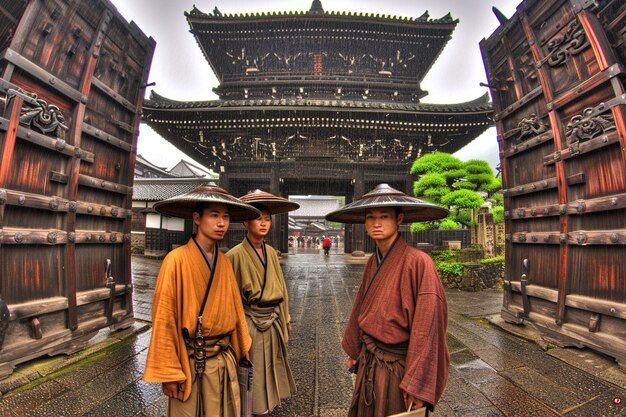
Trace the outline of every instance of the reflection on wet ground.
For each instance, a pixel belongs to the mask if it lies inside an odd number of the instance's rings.
[[[452,362],[447,387],[434,416],[625,416],[626,410],[616,399],[626,400],[626,376],[618,371],[612,360],[584,350],[555,348],[545,353],[538,345],[489,325],[482,318],[499,314],[502,291],[484,291],[480,293],[465,293],[452,290],[448,292],[449,310],[448,342]],[[275,417],[312,416],[346,416],[352,392],[352,379],[345,369],[345,356],[340,347],[341,336],[360,280],[366,258],[355,259],[341,253],[338,247],[326,257],[319,248],[299,248],[290,252],[282,261],[289,292],[294,332],[289,342],[290,360],[298,388],[297,394],[286,401],[271,414]],[[87,359],[23,389],[0,398],[0,416],[166,416],[167,403],[159,385],[141,382],[151,332],[126,330],[115,334],[123,341],[97,352]],[[160,261],[136,256],[133,260],[134,307],[137,320],[150,321],[152,295]],[[23,378],[35,379],[24,370]]]

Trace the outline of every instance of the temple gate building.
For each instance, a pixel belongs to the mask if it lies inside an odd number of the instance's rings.
[[[170,100],[153,92],[144,105],[143,121],[177,147],[220,175],[220,184],[238,197],[257,187],[278,195],[328,195],[345,196],[348,203],[383,181],[402,191],[411,192],[413,179],[409,172],[412,162],[423,154],[435,151],[454,153],[492,126],[492,108],[487,94],[469,102],[454,104],[427,104],[420,101],[428,93],[420,88],[420,84],[450,38],[458,22],[449,15],[436,19],[429,18],[428,12],[415,18],[324,11],[320,1],[315,0],[308,12],[223,15],[216,7],[212,13],[205,13],[194,7],[186,16],[192,33],[220,84],[214,90],[220,99],[189,102]],[[367,249],[363,226],[347,225],[345,251]],[[270,241],[281,251],[287,251],[287,215],[276,218]]]

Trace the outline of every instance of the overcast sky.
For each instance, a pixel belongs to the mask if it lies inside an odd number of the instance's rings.
[[[235,13],[277,11],[306,11],[310,9],[312,0],[273,0],[269,1],[233,0],[111,0],[120,13],[128,20],[134,21],[145,34],[155,39],[157,44],[150,71],[149,82],[155,82],[154,90],[165,97],[180,100],[205,100],[218,99],[211,89],[219,84],[216,78],[197,45],[184,16],[184,12],[192,9],[194,4],[202,11],[211,13],[216,6],[223,13]],[[321,2],[325,11],[351,11],[417,17],[428,11],[431,18],[440,18],[450,12],[453,18],[460,20],[450,40],[424,80],[422,88],[430,93],[421,100],[425,103],[459,103],[474,99],[489,91],[479,82],[487,82],[479,46],[480,40],[490,36],[499,25],[491,9],[494,5],[509,18],[514,13],[521,0],[326,0]],[[151,162],[159,166],[170,168],[182,158],[190,160],[146,125],[142,123],[137,152]],[[499,161],[495,127],[490,129],[455,155],[463,160],[476,158],[488,160],[494,168]]]

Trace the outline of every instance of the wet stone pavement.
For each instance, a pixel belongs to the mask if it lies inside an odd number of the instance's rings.
[[[449,308],[448,342],[451,358],[449,382],[434,416],[626,416],[626,406],[617,402],[626,400],[626,376],[611,359],[588,350],[552,348],[545,351],[533,340],[539,335],[529,326],[509,326],[499,319],[502,291],[467,293],[450,290],[448,294]],[[152,295],[160,261],[139,257],[133,257],[134,306],[137,323],[131,328],[116,332],[102,331],[81,354],[36,360],[18,367],[12,376],[0,382],[0,416],[166,416],[167,400],[161,393],[160,385],[141,382],[151,332],[149,325]],[[336,252],[327,257],[312,248],[309,254],[292,254],[284,258],[283,266],[290,296],[290,306],[294,329],[289,345],[290,359],[298,390],[295,396],[287,400],[272,413],[273,417],[318,416],[346,416],[354,382],[345,367],[345,354],[341,351],[340,341],[365,262]]]

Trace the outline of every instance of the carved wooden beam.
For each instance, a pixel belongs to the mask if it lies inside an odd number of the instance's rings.
[[[549,131],[542,134],[526,140],[517,144],[513,144],[507,148],[504,152],[504,156],[508,158],[515,155],[526,151],[544,143],[553,140],[553,132]]]
[[[131,102],[116,92],[110,87],[100,80],[94,76],[92,82],[93,85],[105,94],[122,106],[131,112],[135,113],[137,109],[135,107]]]
[[[575,308],[587,311],[591,311],[605,315],[623,319],[626,319],[626,304],[616,302],[608,300],[573,294],[567,294],[565,302],[566,306]],[[552,289],[537,285],[526,285],[526,291],[529,296],[538,298],[555,303],[557,302],[558,293],[557,290]],[[513,291],[521,292],[521,281],[511,281],[510,284]]]
[[[569,159],[578,155],[580,155],[609,146],[615,143],[619,143],[619,137],[617,131],[612,131],[608,134],[606,134],[596,137],[585,142],[577,142],[569,147],[560,151],[544,156],[544,165],[550,165],[562,160]]]
[[[33,301],[20,304],[14,304],[10,305],[10,320],[14,321],[32,317],[39,316],[64,310],[68,308],[67,297],[51,297],[44,300]],[[107,300],[110,295],[110,289],[104,287],[77,293],[77,306],[85,305],[100,301]],[[121,284],[116,284],[115,289],[116,296],[123,294],[132,287]]]
[[[115,147],[123,150],[127,152],[133,152],[134,149],[132,145],[108,133],[96,128],[95,127],[83,122],[82,126],[83,132],[103,142]]]
[[[100,189],[120,194],[124,194],[128,195],[132,194],[132,188],[125,185],[108,181],[103,180],[100,178],[92,177],[81,173],[78,177],[78,181],[79,185],[85,186],[93,188]]]
[[[45,230],[9,228],[5,227],[2,231],[1,240],[0,240],[3,245],[15,244],[20,245],[49,245],[66,244],[68,241],[68,233],[61,230],[51,229]]]
[[[39,146],[52,150],[69,157],[74,157],[78,158],[82,161],[89,163],[93,163],[95,158],[94,154],[68,144],[65,140],[45,135],[34,131],[23,126],[17,126],[17,137]],[[9,122],[7,119],[0,117],[0,130],[8,130]]]
[[[530,92],[519,100],[509,106],[499,113],[494,116],[494,120],[497,121],[508,116],[525,105],[539,96],[543,95],[543,91],[542,91],[541,87],[537,87]]]
[[[618,194],[600,197],[592,199],[582,200],[578,200],[568,203],[567,208],[567,213],[572,215],[606,211],[622,209],[626,208],[626,193]]]
[[[57,212],[75,212],[79,214],[117,218],[132,218],[132,210],[123,208],[118,206],[97,204],[90,202],[84,202],[80,201],[76,202],[56,197],[51,197],[7,189],[0,189],[0,205],[9,205],[21,207],[26,207]],[[51,177],[60,178],[62,174],[52,172]]]
[[[35,64],[12,49],[8,48],[5,51],[2,57],[12,64],[38,79],[52,89],[75,101],[76,102],[87,103],[87,97],[77,90],[39,66]]]
[[[567,233],[549,232],[518,232],[504,235],[507,242],[527,244],[560,244],[564,243],[575,246],[600,245],[626,245],[626,229],[619,229],[615,230],[591,230],[593,231],[579,230],[571,231]]]
[[[591,231],[579,230],[568,232],[567,244],[572,245],[586,246],[589,245],[626,245],[626,229],[612,229],[614,230],[595,231],[597,230]]]
[[[64,245],[69,243],[82,244],[122,244],[130,241],[130,234],[125,234],[121,232],[95,231],[85,231],[67,232],[62,230],[52,229],[43,230],[39,229],[28,229],[4,228],[0,233],[0,244],[23,245]]]
[[[556,177],[552,177],[544,180],[534,182],[520,185],[507,189],[502,190],[502,194],[505,196],[511,197],[553,189],[558,186]]]
[[[57,197],[50,197],[38,194],[29,193],[7,189],[0,189],[0,205],[4,204],[21,207],[26,207],[59,212],[69,212],[71,201]]]

